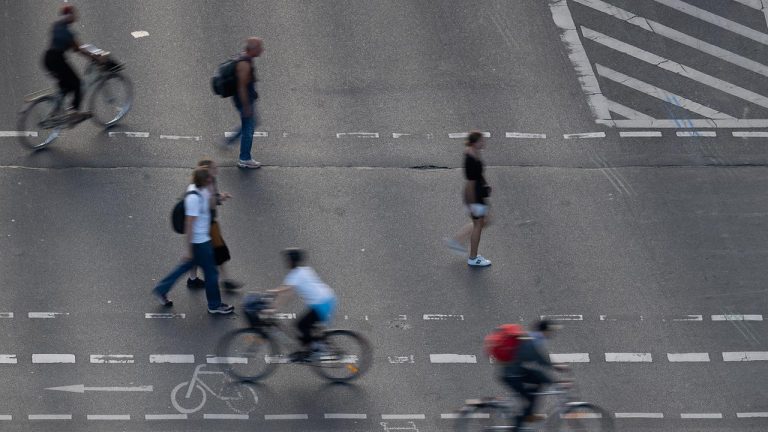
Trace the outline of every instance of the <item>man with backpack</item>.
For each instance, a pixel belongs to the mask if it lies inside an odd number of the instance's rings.
[[[192,182],[188,187],[182,204],[177,204],[172,215],[174,230],[183,232],[186,237],[187,250],[182,258],[182,262],[169,274],[159,282],[153,290],[153,294],[163,306],[170,307],[174,304],[167,296],[176,281],[190,270],[194,265],[203,268],[208,306],[208,312],[212,314],[228,314],[233,312],[234,308],[221,302],[218,280],[218,273],[215,262],[210,234],[211,218],[210,206],[211,200],[210,186],[213,179],[208,169],[204,167],[198,167],[193,171]],[[183,227],[179,227],[180,222],[176,220],[178,211],[183,204]]]

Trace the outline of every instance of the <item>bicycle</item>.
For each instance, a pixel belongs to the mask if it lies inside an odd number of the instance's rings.
[[[110,53],[90,45],[83,45],[82,48],[99,57],[101,60],[91,60],[83,76],[83,95],[92,114],[91,119],[104,128],[114,127],[130,111],[133,100],[133,87],[131,82],[122,72],[124,65],[111,59]],[[22,145],[34,150],[42,149],[58,138],[62,130],[72,128],[86,119],[71,116],[64,113],[65,96],[60,92],[49,88],[26,96],[23,106],[19,113],[17,127],[20,132],[19,140]]]
[[[246,414],[254,410],[258,402],[258,398],[254,390],[249,387],[244,387],[245,391],[236,388],[233,396],[222,395],[223,392],[214,392],[200,377],[200,375],[226,375],[222,372],[216,371],[201,371],[207,365],[201,364],[196,367],[191,379],[177,385],[171,392],[171,400],[173,405],[180,413],[187,414],[193,413],[199,411],[206,403],[208,393],[223,401],[234,411],[241,414]],[[185,389],[182,399],[178,399],[180,390]],[[242,406],[235,405],[242,401]],[[226,385],[226,382],[222,387],[222,391]],[[251,403],[251,396],[254,401]]]
[[[285,342],[298,348],[298,339],[296,333],[282,325],[270,307],[275,297],[270,295],[251,294],[247,297],[257,296],[258,300],[244,306],[244,313],[250,325],[245,328],[235,330],[223,336],[217,347],[217,355],[229,359],[221,365],[227,373],[239,380],[254,382],[266,378],[281,364],[299,364],[309,366],[322,377],[336,383],[349,382],[359,377],[367,371],[372,361],[372,351],[369,343],[363,336],[353,331],[337,329],[316,329],[316,341],[323,347],[317,355],[296,358],[282,353],[281,342]]]
[[[541,396],[558,396],[553,408],[548,414],[545,420],[540,425],[533,427],[529,426],[520,428],[518,432],[531,431],[567,431],[580,432],[595,431],[608,432],[613,430],[613,422],[608,412],[596,405],[586,402],[576,401],[575,386],[572,380],[553,384],[555,389],[536,393]],[[520,409],[516,409],[518,399],[506,397],[488,398],[466,400],[464,405],[459,411],[456,422],[455,430],[463,432],[476,431],[515,431],[514,421]]]

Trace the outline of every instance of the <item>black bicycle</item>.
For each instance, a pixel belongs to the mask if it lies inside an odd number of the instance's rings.
[[[222,358],[220,363],[225,371],[236,379],[253,382],[263,379],[272,373],[280,364],[290,364],[310,366],[319,375],[333,382],[348,382],[360,377],[368,370],[372,362],[372,349],[367,340],[360,334],[349,330],[316,328],[315,340],[319,347],[316,351],[297,356],[288,354],[289,350],[283,350],[283,346],[291,346],[295,348],[294,353],[301,353],[296,332],[290,327],[282,325],[281,321],[272,309],[273,295],[252,293],[247,296],[243,306],[244,313],[250,325],[244,328],[233,331],[223,336],[217,347],[217,355]]]

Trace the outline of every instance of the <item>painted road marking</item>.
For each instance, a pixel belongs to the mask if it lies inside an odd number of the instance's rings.
[[[411,355],[407,356],[388,356],[388,362],[391,364],[411,364],[415,363],[414,359],[414,355]]]
[[[249,414],[204,414],[203,417],[204,419],[225,420],[249,420]]]
[[[478,363],[475,355],[448,354],[447,354],[430,354],[430,363]]]
[[[272,415],[265,415],[265,420],[308,420],[308,414],[274,414]]]
[[[583,315],[575,314],[567,314],[563,315],[541,315],[540,318],[541,320],[562,321],[583,321]]]
[[[65,363],[75,363],[75,354],[32,354],[32,363],[44,364]]]
[[[136,39],[149,36],[149,33],[145,31],[134,31],[130,33]]]
[[[605,358],[606,362],[652,362],[652,358],[651,353],[605,353]]]
[[[2,312],[4,313],[0,313],[0,318],[7,318],[11,319],[14,318],[14,313],[12,312]]]
[[[151,354],[150,357],[150,363],[195,363],[194,355],[178,354]]]
[[[612,100],[606,100],[608,107],[609,111],[613,112],[629,119],[642,120],[652,120],[653,117],[628,107]]]
[[[252,134],[254,138],[261,138],[268,137],[268,132],[260,131],[256,131]],[[230,138],[234,137],[239,133],[237,132],[233,132],[229,131],[224,133],[225,138]]]
[[[275,313],[273,316],[274,318],[284,320],[289,320],[296,319],[297,317],[296,313]]]
[[[587,133],[578,133],[564,134],[563,137],[565,139],[578,139],[601,138],[605,138],[605,132],[589,132]]]
[[[457,413],[445,413],[441,415],[441,419],[458,419],[460,416],[463,417],[475,419],[487,419],[491,416],[487,413],[471,413],[463,416]]]
[[[464,321],[464,315],[458,314],[423,314],[423,320],[455,320]]]
[[[449,133],[448,136],[451,139],[464,139],[468,138],[469,134],[468,132],[461,132],[457,133]],[[481,132],[482,136],[486,138],[490,138],[491,136],[490,132]]]
[[[745,412],[743,413],[738,413],[736,414],[737,418],[764,418],[768,417],[768,412]]]
[[[145,414],[145,420],[185,420],[188,418],[187,414]]]
[[[8,421],[12,420],[12,416],[10,415],[0,415],[0,421]]]
[[[87,391],[116,392],[153,392],[153,386],[116,387],[87,387],[81,384],[79,385],[73,385],[56,387],[46,388],[46,390],[59,391],[78,393],[84,393]]]
[[[72,420],[72,414],[31,414],[27,416],[29,420]]]
[[[505,133],[506,138],[511,138],[534,139],[546,139],[547,135],[542,133],[530,133],[510,132]]]
[[[749,138],[761,138],[768,137],[768,132],[754,131],[733,131],[732,134],[734,137]]]
[[[367,414],[355,414],[335,413],[332,413],[328,414],[324,414],[324,418],[327,419],[367,419]]]
[[[34,131],[0,131],[0,137],[37,137],[38,133]]]
[[[716,132],[714,131],[679,131],[675,133],[679,137],[714,137],[716,136]]]
[[[150,136],[150,132],[109,132],[107,136],[111,138],[115,137],[122,136],[130,138],[147,138]]]
[[[711,317],[712,321],[763,321],[763,316],[759,314],[749,315],[726,314],[728,315],[712,315]]]
[[[600,315],[599,317],[600,321],[642,321],[644,320],[643,316],[639,315]]]
[[[0,354],[0,364],[16,364],[19,362],[18,361],[15,354]]]
[[[550,354],[550,358],[551,362],[556,363],[590,363],[590,358],[588,353],[562,353],[560,354]]]
[[[135,363],[134,356],[132,355],[90,355],[90,363],[97,364],[131,364]]]
[[[768,361],[768,351],[764,351],[760,352],[722,352],[723,361],[730,362],[757,361]]]
[[[690,119],[668,120],[663,119],[645,120],[609,120],[597,119],[595,123],[621,128],[673,128],[677,129],[688,128],[763,128],[768,127],[768,119],[747,119],[725,120],[703,119]]]
[[[619,133],[620,137],[661,137],[663,132],[659,131],[621,131]]]
[[[163,135],[161,134],[159,138],[161,139],[176,140],[186,140],[199,141],[201,140],[201,136],[189,136],[167,135]]]
[[[186,314],[182,313],[145,313],[145,318],[148,319],[185,319]]]
[[[618,412],[614,414],[616,418],[654,418],[659,419],[664,417],[663,413],[655,413],[651,412],[645,413],[622,413]]]
[[[247,364],[247,358],[241,357],[220,357],[211,355],[207,355],[206,362],[210,364]]]
[[[709,362],[710,358],[708,353],[668,353],[667,355],[668,361],[673,362]]]
[[[130,420],[130,415],[90,415],[90,414],[86,416],[87,420]]]
[[[684,419],[722,419],[724,414],[720,413],[681,413],[681,418]]]
[[[68,315],[68,313],[54,312],[29,312],[28,314],[28,318],[33,319],[50,319],[55,318],[58,316],[64,315]]]
[[[425,420],[425,414],[382,414],[381,416],[382,420]]]
[[[338,133],[336,134],[336,138],[350,137],[359,138],[380,138],[379,133],[367,132],[349,132],[347,133]]]
[[[703,315],[685,315],[681,316],[667,316],[663,318],[663,321],[667,321],[667,320],[679,322],[686,321],[703,321]]]
[[[656,2],[717,26],[758,42],[768,45],[768,35],[755,30],[699,8],[678,0],[654,0]]]

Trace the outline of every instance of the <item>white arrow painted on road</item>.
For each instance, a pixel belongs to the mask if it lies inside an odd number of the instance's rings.
[[[66,391],[66,392],[83,393],[86,391],[94,391],[117,392],[153,392],[153,386],[122,387],[87,387],[83,385],[69,385],[71,386],[66,386],[47,388],[45,390]]]

